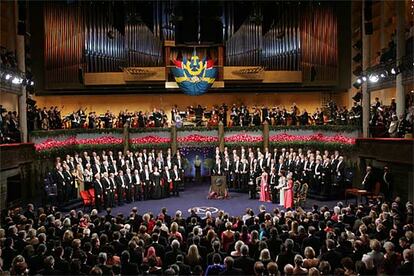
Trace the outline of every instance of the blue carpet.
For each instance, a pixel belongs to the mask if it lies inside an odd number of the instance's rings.
[[[208,207],[213,213],[218,210],[223,210],[233,216],[244,215],[246,208],[252,208],[256,214],[257,213],[260,205],[265,204],[267,212],[272,212],[273,209],[277,207],[283,209],[278,205],[270,203],[263,203],[258,200],[251,200],[247,193],[230,192],[230,198],[222,200],[211,200],[207,199],[207,196],[209,188],[209,184],[196,184],[187,184],[184,191],[181,191],[179,197],[173,197],[156,200],[139,201],[113,208],[112,213],[115,214],[122,213],[127,217],[133,207],[137,207],[139,213],[151,212],[155,215],[159,214],[162,207],[166,207],[170,215],[174,215],[176,210],[181,210],[183,215],[185,217],[189,214],[189,210],[194,207]],[[316,200],[308,199],[305,206],[305,210],[310,210],[314,203],[320,207],[326,205],[332,208],[336,203],[336,201],[325,201],[321,202]],[[201,214],[205,213],[205,208],[202,208]]]

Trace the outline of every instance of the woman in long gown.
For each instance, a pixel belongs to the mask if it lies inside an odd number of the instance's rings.
[[[80,198],[80,192],[85,190],[84,181],[85,183],[83,168],[81,164],[77,164],[73,174],[75,178],[75,187],[77,191],[77,197]]]
[[[154,199],[158,199],[162,198],[162,192],[161,179],[162,177],[159,171],[157,166],[154,166],[154,170],[152,174],[152,186],[153,184],[152,191],[152,198]]]
[[[264,168],[263,168],[261,177],[260,192],[260,199],[258,199],[262,202],[270,202],[270,194],[268,180],[268,174]]]
[[[278,173],[279,177],[278,184],[275,188],[279,190],[279,196],[280,198],[279,205],[284,206],[284,194],[285,190],[284,189],[286,185],[286,178],[283,171],[282,171]]]
[[[287,186],[283,189],[285,189],[284,196],[284,205],[285,209],[292,208],[293,206],[293,182],[292,175],[290,172],[287,177]]]

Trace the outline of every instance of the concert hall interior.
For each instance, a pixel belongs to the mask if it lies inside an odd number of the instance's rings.
[[[265,0],[58,0],[44,1],[0,0],[0,274],[15,275],[313,275],[414,275],[414,158],[414,71],[413,67],[414,0]]]

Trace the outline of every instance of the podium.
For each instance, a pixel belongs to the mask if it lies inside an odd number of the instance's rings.
[[[226,176],[220,176],[216,175],[218,176],[211,176],[211,182],[210,189],[210,193],[214,193],[219,197],[225,197],[227,194],[227,189]]]

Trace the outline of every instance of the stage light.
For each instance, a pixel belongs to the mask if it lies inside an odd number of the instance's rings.
[[[362,82],[363,80],[364,82],[367,80],[366,76],[363,76],[362,78]]]
[[[359,77],[356,82],[359,84],[362,84],[362,81]]]
[[[384,71],[380,73],[380,77],[383,78],[387,77],[388,73],[385,69]]]
[[[392,73],[390,74],[396,75],[397,73],[397,72],[396,68],[392,68],[390,72]]]
[[[34,81],[30,81],[30,85],[33,86],[34,85]]]
[[[374,83],[378,82],[379,78],[377,74],[371,74],[369,77],[369,81],[373,83]]]
[[[12,83],[15,84],[19,84],[20,83],[20,79],[16,77],[15,76],[12,80]]]
[[[12,77],[10,74],[6,74],[5,79],[8,80]]]

